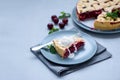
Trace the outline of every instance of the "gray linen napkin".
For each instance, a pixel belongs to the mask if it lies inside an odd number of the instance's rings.
[[[41,53],[36,51],[32,51],[32,47],[33,48],[32,46],[30,49],[36,57],[40,60],[53,72],[58,76],[63,76],[70,73],[83,68],[88,66],[99,62],[107,59],[111,57],[112,55],[107,51],[105,47],[104,47],[98,43],[97,44],[98,48],[96,53],[95,56],[94,56],[89,60],[86,62],[80,64],[74,65],[70,65],[68,66],[56,64],[46,59]]]

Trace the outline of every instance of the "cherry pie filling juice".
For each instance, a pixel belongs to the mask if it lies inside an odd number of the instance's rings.
[[[102,9],[98,10],[92,11],[89,11],[84,13],[80,13],[80,15],[77,11],[77,14],[80,20],[82,20],[82,21],[89,18],[95,17],[95,18],[100,14],[102,13]]]
[[[64,54],[64,58],[67,58],[69,55],[70,54],[75,52],[76,49],[76,51],[79,50],[83,45],[84,47],[84,42],[77,42],[76,44],[72,44],[69,48],[66,49]]]

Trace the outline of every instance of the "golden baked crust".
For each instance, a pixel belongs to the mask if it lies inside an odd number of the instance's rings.
[[[97,21],[97,19],[94,23],[94,25],[95,29],[102,30],[112,30],[119,29],[120,27],[120,21],[118,22],[105,22]]]
[[[100,14],[103,12],[112,12],[112,10],[117,9],[119,9],[120,7],[120,0],[79,0],[76,5],[76,10],[78,19],[80,20],[84,20],[90,18],[95,18]]]
[[[92,11],[103,9],[103,11],[109,12],[109,10],[110,12],[112,8],[113,9],[120,8],[120,0],[79,0],[76,5],[76,9],[78,13],[79,14]]]
[[[104,30],[114,30],[120,28],[120,18],[118,18],[115,20],[109,17],[105,17],[106,15],[106,13],[103,13],[99,15],[97,19],[96,21],[95,19],[94,25],[95,29]]]
[[[58,40],[53,40],[53,44],[58,54],[62,57],[64,57],[65,49],[66,48],[62,47],[58,44]]]

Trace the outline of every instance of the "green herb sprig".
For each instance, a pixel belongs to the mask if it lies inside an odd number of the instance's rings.
[[[106,17],[111,17],[113,19],[117,19],[119,16],[119,10],[116,10],[112,12],[108,12],[106,15]]]
[[[59,28],[52,28],[49,32],[48,34],[50,34],[54,32],[59,31]]]
[[[67,18],[71,17],[70,13],[66,13],[63,11],[62,10],[60,17],[59,15],[59,19],[66,18]]]
[[[53,45],[49,45],[47,46],[50,51],[52,54],[56,54],[57,52]]]

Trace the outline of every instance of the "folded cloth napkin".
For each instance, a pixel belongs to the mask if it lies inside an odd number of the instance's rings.
[[[53,72],[58,76],[63,76],[75,71],[86,67],[94,64],[102,61],[108,59],[112,57],[112,55],[107,51],[105,47],[104,47],[98,43],[97,44],[97,50],[95,55],[89,60],[83,63],[75,65],[70,65],[68,66],[64,65],[56,64],[48,60],[41,54],[40,50],[38,51],[33,51],[32,48],[36,46],[31,47],[30,49],[35,56],[41,61]],[[70,29],[73,31],[75,31],[79,32],[79,29],[75,28]],[[40,44],[36,45],[37,46]]]
[[[33,48],[32,46],[30,49],[36,57],[40,60],[53,72],[58,76],[63,76],[70,73],[83,68],[88,66],[99,62],[107,59],[111,57],[112,55],[107,51],[105,47],[104,47],[98,43],[97,42],[97,47],[98,45],[96,53],[91,59],[86,62],[80,64],[74,65],[70,65],[68,66],[56,64],[52,62],[51,62],[44,57],[41,53],[42,52],[32,51],[32,47]]]

